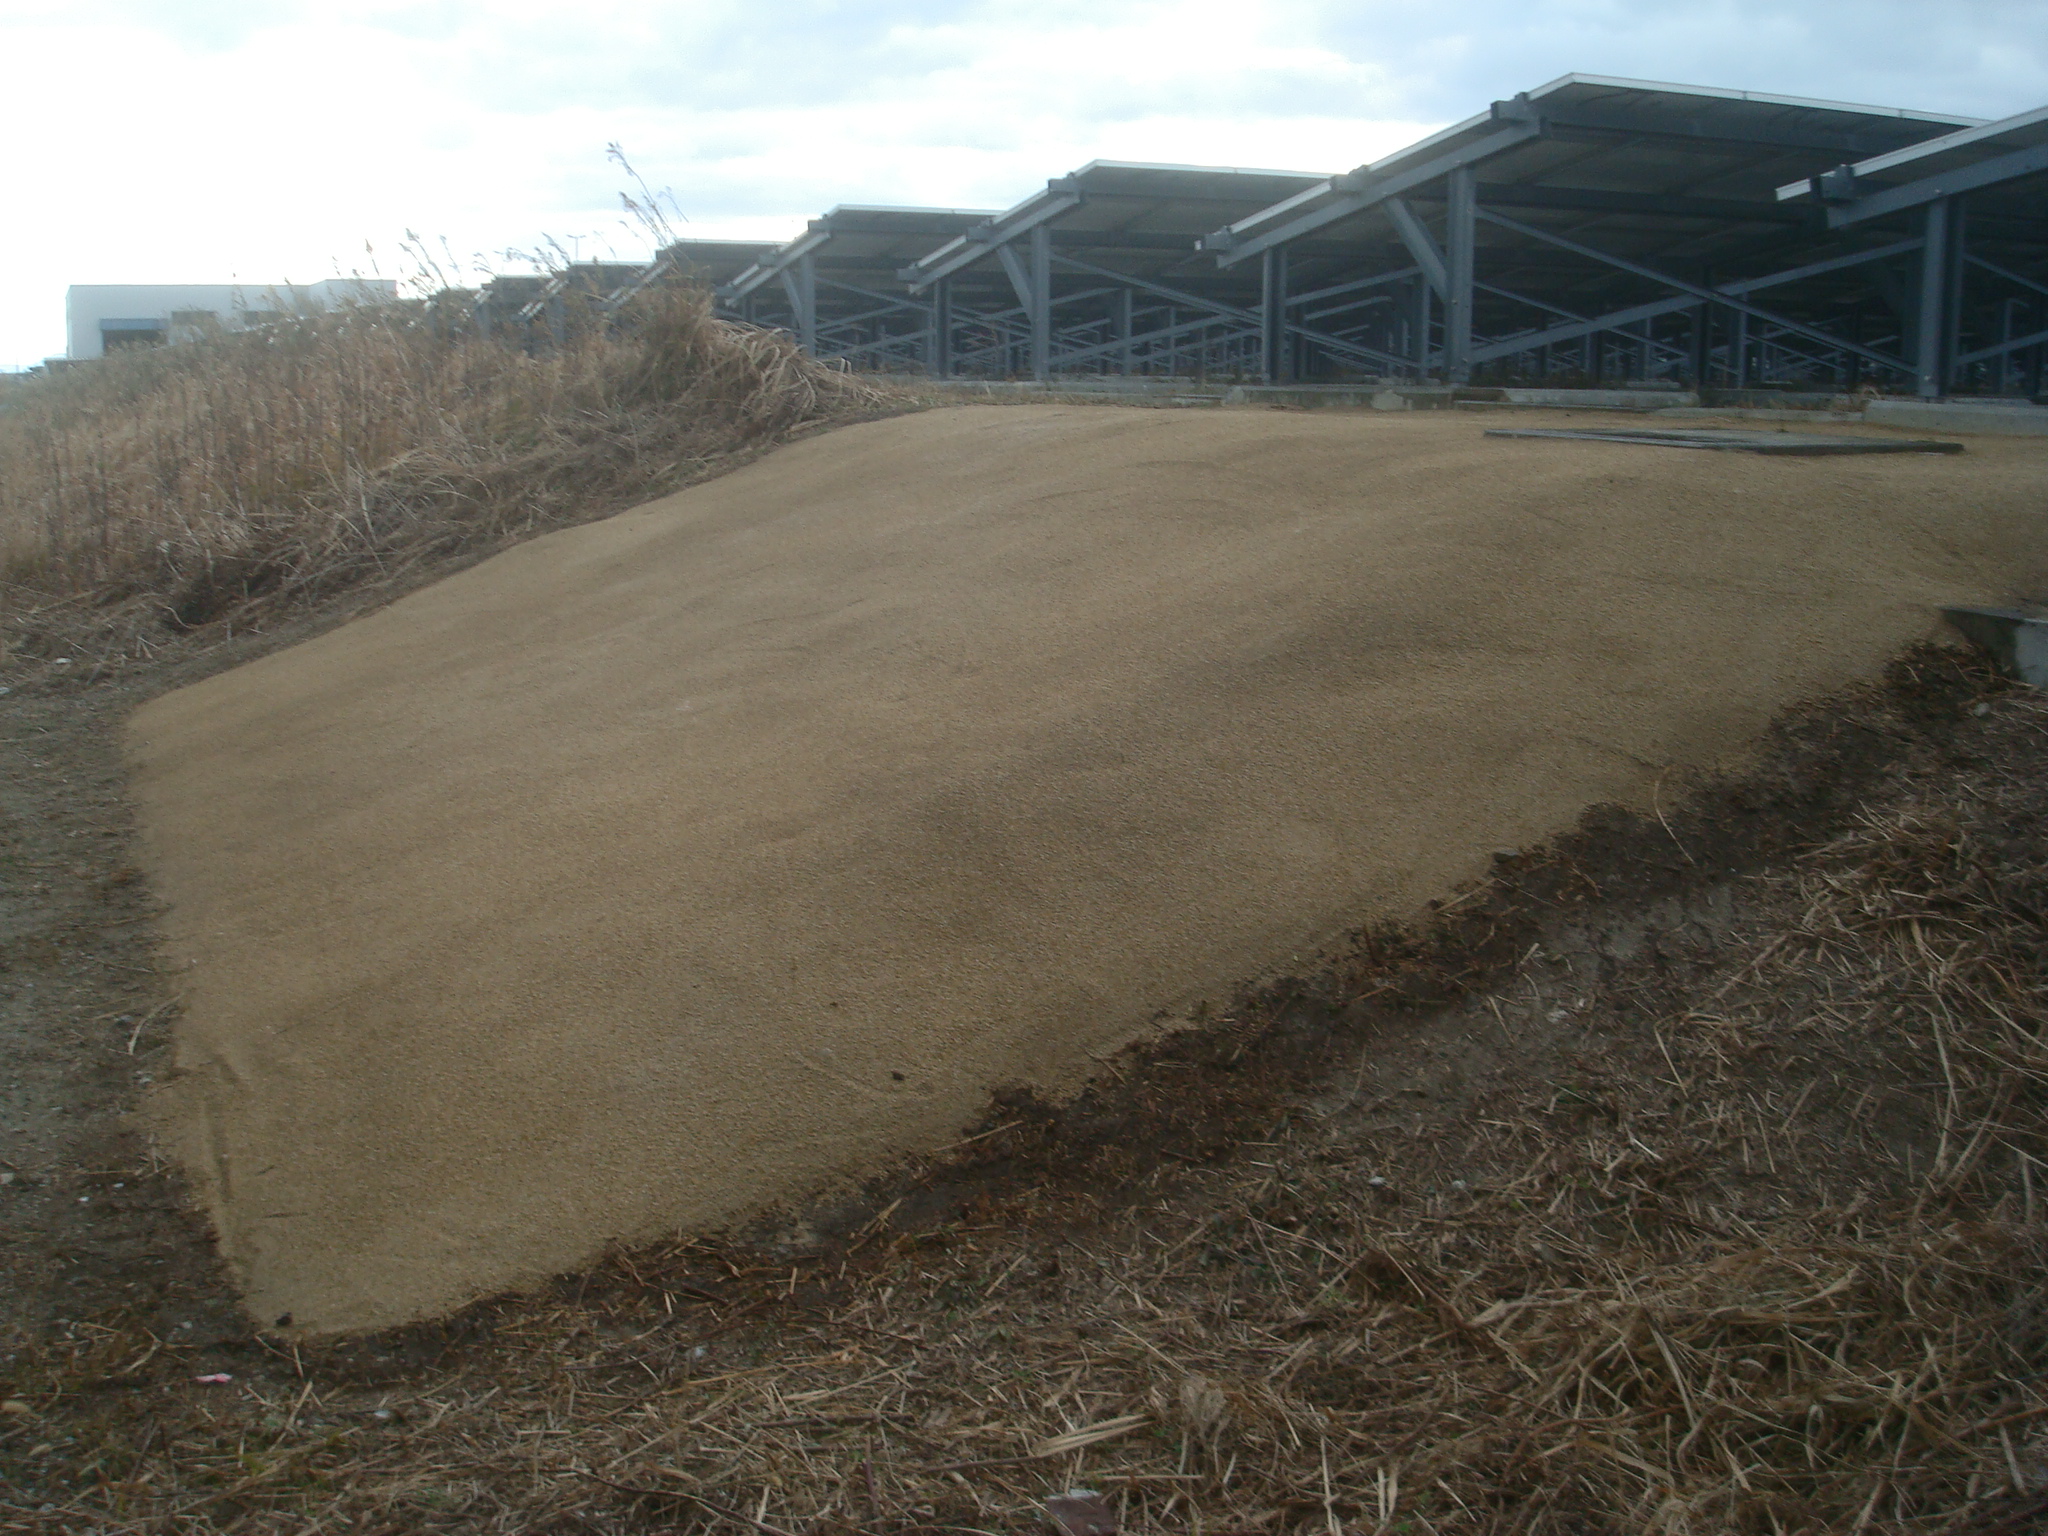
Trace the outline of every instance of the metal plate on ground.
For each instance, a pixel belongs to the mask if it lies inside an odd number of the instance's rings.
[[[1485,431],[1488,437],[1574,439],[1651,446],[1807,456],[1878,453],[1962,453],[1962,443],[1936,440],[1910,440],[1731,429],[1651,429],[1595,428],[1571,429],[1499,428]]]

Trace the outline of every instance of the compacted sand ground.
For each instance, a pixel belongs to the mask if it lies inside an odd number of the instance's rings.
[[[998,1084],[1070,1088],[1116,1045],[1378,915],[1400,915],[1604,799],[1647,805],[1666,776],[1735,762],[1775,710],[1865,675],[1937,625],[1936,604],[2029,596],[2048,575],[2048,443],[1978,438],[1966,456],[1790,459],[1482,437],[1483,419],[1036,407],[955,407],[841,430],[627,515],[536,540],[312,641],[163,697],[135,717],[130,759],[183,997],[178,1076],[153,1100],[152,1117],[196,1181],[255,1316],[327,1331],[401,1321],[579,1263],[609,1243],[733,1217],[957,1137]]]

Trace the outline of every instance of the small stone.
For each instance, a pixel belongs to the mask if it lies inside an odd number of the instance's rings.
[[[0,1415],[19,1417],[32,1415],[33,1410],[28,1402],[18,1399],[8,1399],[0,1402]]]
[[[1375,1175],[1366,1180],[1369,1187],[1378,1188],[1382,1188],[1387,1185],[1387,1181],[1383,1176]]]
[[[1463,1192],[1469,1189],[1467,1182],[1461,1179],[1452,1180],[1451,1188],[1456,1191]]]
[[[1076,1488],[1044,1500],[1044,1507],[1048,1522],[1059,1536],[1118,1536],[1118,1522],[1101,1495],[1092,1489]]]

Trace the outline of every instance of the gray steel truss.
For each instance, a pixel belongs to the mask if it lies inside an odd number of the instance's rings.
[[[1446,383],[1677,381],[1738,387],[1907,388],[1923,394],[2040,392],[2048,342],[2048,107],[1992,123],[1873,107],[1591,76],[1564,76],[1344,175],[1095,161],[1003,211],[836,207],[780,247],[683,241],[645,268],[575,267],[548,280],[496,279],[475,303],[479,326],[557,342],[580,312],[610,313],[647,285],[681,275],[713,283],[721,315],[785,331],[812,354],[854,367],[961,377],[1053,377],[1109,373],[1296,380],[1430,380]]]

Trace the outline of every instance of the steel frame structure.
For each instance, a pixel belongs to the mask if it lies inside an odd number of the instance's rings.
[[[591,317],[601,322],[616,306],[615,296],[630,289],[637,290],[649,269],[646,263],[573,262],[543,279],[537,292],[517,313],[518,322],[527,327],[544,325],[548,341],[556,348],[565,344],[578,321]]]
[[[714,290],[778,250],[780,242],[688,239],[672,243],[658,253],[655,261],[642,269],[633,279],[612,292],[605,301],[607,310],[616,311],[639,292],[664,280],[679,280]]]
[[[1412,316],[1399,345],[1406,377],[1447,383],[1671,378],[1699,384],[1852,387],[1867,380],[1896,383],[1913,376],[1914,275],[1925,242],[1917,233],[1839,226],[1779,195],[1788,168],[1809,179],[1851,154],[1878,161],[1989,126],[1887,109],[1573,75],[1493,107],[1410,148],[1204,237],[1220,265],[1270,261],[1276,251],[1324,276],[1420,268],[1405,297]],[[2037,242],[2027,265],[2048,254]]]
[[[760,256],[714,290],[722,312],[746,322],[784,330],[816,356],[875,371],[927,371],[934,347],[935,305],[905,290],[894,276],[902,262],[991,216],[987,211],[841,205],[811,222],[802,236]]]
[[[1903,296],[1915,391],[1927,399],[1960,392],[2041,396],[2048,341],[2048,106],[1856,162],[1777,189],[1781,201],[1821,205],[1830,233],[1851,234],[1880,228],[1902,235],[1919,252],[1913,287]]]
[[[1051,378],[1055,373],[1257,377],[1262,369],[1267,327],[1257,286],[1197,258],[1194,241],[1215,217],[1243,214],[1316,183],[1312,173],[1098,161],[1047,183],[1044,190],[903,266],[897,278],[934,308],[934,343],[927,366],[936,376]],[[1346,347],[1345,337],[1331,335],[1331,346]]]
[[[722,315],[784,330],[815,355],[861,368],[996,379],[1115,374],[1293,381],[1367,379],[1441,384],[1679,380],[1699,385],[2040,395],[2048,334],[2048,107],[1989,124],[1896,109],[1571,74],[1343,175],[1094,161],[1004,211],[840,206],[785,244],[681,241],[649,267],[494,280],[476,301],[479,326],[564,329],[563,313],[580,299],[607,313],[644,285],[679,272],[713,284]]]

